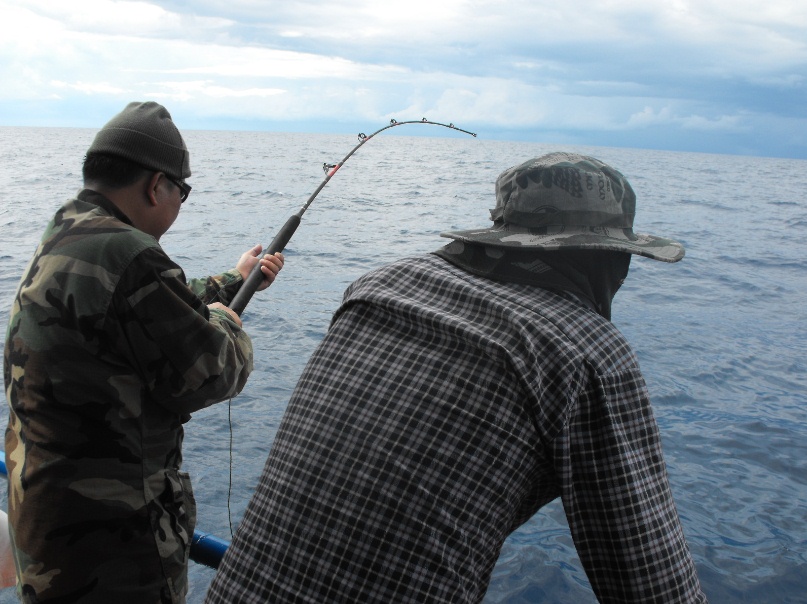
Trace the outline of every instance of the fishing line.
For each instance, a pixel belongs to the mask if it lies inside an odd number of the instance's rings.
[[[231,509],[231,499],[233,480],[233,434],[231,408],[232,406],[232,396],[228,402],[228,414],[229,436],[229,475],[228,488],[227,505],[229,526],[231,539],[234,537]]]
[[[268,255],[272,255],[283,250],[300,224],[302,216],[320,192],[335,174],[356,151],[378,134],[394,127],[410,124],[426,124],[449,128],[476,137],[477,134],[457,127],[452,123],[447,124],[424,119],[399,122],[392,118],[389,124],[368,135],[362,133],[358,134],[358,143],[336,164],[324,163],[322,167],[326,175],[324,179],[299,210],[289,218],[266,249],[259,254],[258,258]],[[263,279],[259,261],[253,268],[228,306],[240,316],[259,286]],[[233,533],[230,503],[232,489],[233,433],[230,412],[230,406],[228,406],[228,419],[230,430],[230,476],[227,503],[231,537]]]

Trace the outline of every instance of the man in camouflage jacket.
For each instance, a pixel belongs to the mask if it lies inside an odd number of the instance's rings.
[[[184,181],[190,174],[187,149],[167,110],[155,103],[131,103],[97,134],[84,163],[85,189],[57,210],[23,276],[13,304],[5,345],[4,378],[10,412],[5,444],[9,477],[9,517],[18,577],[18,593],[23,602],[176,603],[185,601],[189,547],[195,524],[195,504],[187,474],[181,471],[183,426],[193,412],[238,394],[252,369],[252,345],[236,313],[225,307],[255,263],[261,262],[265,288],[282,267],[282,256],[258,258],[260,245],[241,256],[236,269],[214,277],[186,282],[183,270],[166,255],[157,241],[174,221],[191,188]]]

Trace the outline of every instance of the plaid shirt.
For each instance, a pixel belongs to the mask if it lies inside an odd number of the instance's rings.
[[[537,287],[479,279],[432,255],[404,260],[364,276],[351,285],[325,339],[311,357],[292,396],[257,489],[208,594],[207,603],[312,602],[480,602],[505,538],[546,503],[561,496],[577,550],[597,597],[604,602],[705,602],[671,495],[656,425],[636,357],[614,325],[580,304]]]

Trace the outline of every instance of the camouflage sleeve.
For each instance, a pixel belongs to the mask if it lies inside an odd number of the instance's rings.
[[[181,269],[160,250],[152,248],[141,253],[123,275],[114,299],[122,346],[152,397],[163,406],[177,413],[187,414],[236,395],[244,386],[253,366],[252,344],[247,334],[222,311],[210,311],[203,301],[188,287]]]
[[[188,282],[188,286],[194,294],[198,296],[205,304],[209,304],[213,302],[220,302],[225,305],[228,306],[239,289],[243,281],[241,274],[235,269],[231,269],[221,274],[205,278],[191,279]]]

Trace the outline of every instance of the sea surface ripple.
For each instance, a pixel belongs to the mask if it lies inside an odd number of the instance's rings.
[[[678,238],[688,248],[684,261],[673,265],[637,258],[614,303],[613,321],[635,347],[650,390],[676,501],[704,588],[711,602],[807,602],[807,245],[807,161],[607,148],[567,147],[487,141],[419,125],[375,137],[345,164],[312,204],[286,251],[287,264],[276,284],[253,299],[242,318],[255,346],[256,368],[242,395],[198,413],[186,427],[185,466],[192,476],[199,509],[198,528],[227,539],[242,515],[262,469],[288,398],[310,353],[322,337],[347,285],[364,272],[399,258],[431,251],[446,243],[439,232],[488,224],[496,176],[510,166],[554,149],[592,154],[625,173],[638,195],[637,231]],[[358,141],[349,135],[192,131],[185,134],[191,153],[193,193],[161,245],[193,277],[232,267],[241,252],[258,242],[266,245],[285,220],[299,208],[324,178],[322,163],[337,163]],[[93,130],[0,128],[0,321],[5,327],[15,288],[47,221],[60,204],[80,189],[82,157],[94,134]],[[576,554],[561,505],[556,500],[506,540],[485,603],[591,602],[595,600]],[[214,571],[191,563],[189,603],[201,602]],[[12,588],[0,592],[0,603],[15,601]]]

